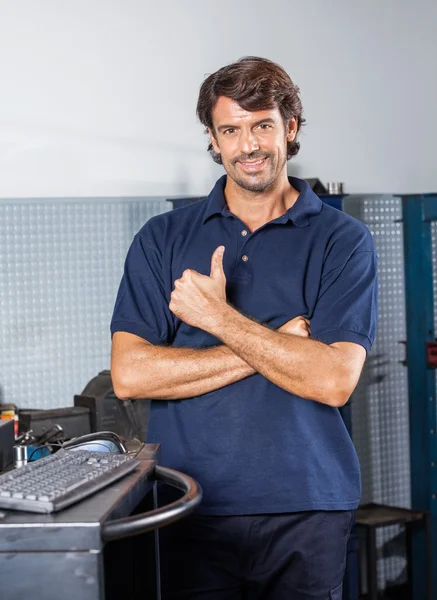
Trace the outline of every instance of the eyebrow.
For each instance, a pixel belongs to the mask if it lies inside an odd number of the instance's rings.
[[[256,122],[252,125],[253,127],[266,123],[270,124],[274,124],[276,123],[275,119],[271,118],[265,118]],[[223,124],[225,125],[221,125],[216,129],[220,132],[221,132],[227,129],[237,129],[238,127],[237,125],[233,125],[229,124],[230,125]]]

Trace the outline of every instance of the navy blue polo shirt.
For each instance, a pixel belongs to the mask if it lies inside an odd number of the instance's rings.
[[[377,260],[370,232],[362,223],[322,202],[304,181],[290,177],[290,182],[300,193],[294,205],[281,216],[250,233],[244,223],[228,210],[223,192],[226,181],[226,175],[217,182],[207,199],[151,218],[135,237],[128,253],[111,325],[111,331],[125,331],[141,337],[156,345],[195,348],[205,348],[221,343],[214,336],[182,322],[168,309],[174,282],[188,268],[209,276],[212,252],[220,245],[225,245],[224,264],[228,300],[238,311],[274,329],[300,314],[311,320],[311,337],[328,344],[343,341],[359,344],[369,351],[375,336],[377,291],[376,280]],[[360,471],[355,451],[338,409],[288,393],[258,373],[242,380],[201,396],[175,401],[152,401],[147,441],[162,443],[162,464],[193,476],[202,486],[204,494],[200,512],[215,515],[252,514],[317,510],[347,510],[356,508],[360,499]]]

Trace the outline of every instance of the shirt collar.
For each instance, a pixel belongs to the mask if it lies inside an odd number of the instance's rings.
[[[309,217],[319,214],[322,209],[322,202],[316,194],[311,189],[308,183],[304,180],[293,177],[288,177],[289,181],[294,188],[299,192],[299,196],[293,206],[275,221],[277,222],[284,223],[290,220],[298,227],[305,227],[309,225]],[[212,215],[221,214],[226,217],[231,215],[226,204],[224,196],[224,191],[227,176],[223,175],[216,183],[206,200],[206,206],[203,222],[204,224]]]

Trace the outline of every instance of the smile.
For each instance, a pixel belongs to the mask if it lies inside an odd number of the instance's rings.
[[[238,161],[238,163],[243,170],[247,172],[253,172],[261,170],[264,166],[268,159],[266,156],[265,158],[255,161]]]

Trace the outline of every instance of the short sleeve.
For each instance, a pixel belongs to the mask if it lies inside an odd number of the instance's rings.
[[[355,251],[345,262],[329,271],[323,276],[317,302],[311,321],[311,337],[329,344],[342,341],[360,343],[368,353],[375,339],[377,315],[377,258],[375,250],[365,251]]]
[[[173,336],[173,316],[168,306],[169,302],[169,292],[166,292],[160,251],[153,242],[148,242],[143,232],[144,228],[135,237],[128,252],[125,263],[124,272],[117,295],[111,325],[111,334],[120,331],[131,333],[141,337],[155,345],[169,344]]]

